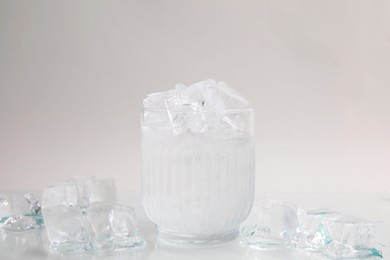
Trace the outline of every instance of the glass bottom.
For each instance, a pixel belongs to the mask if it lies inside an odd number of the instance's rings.
[[[184,248],[194,248],[213,247],[225,244],[237,238],[239,233],[237,229],[223,233],[207,235],[187,235],[168,232],[164,231],[165,230],[158,229],[158,244],[165,246]]]

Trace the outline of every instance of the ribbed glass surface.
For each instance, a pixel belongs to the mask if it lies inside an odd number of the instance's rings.
[[[214,135],[195,135],[187,133],[176,136],[165,134],[148,127],[142,127],[143,189],[143,204],[147,214],[160,230],[177,234],[190,235],[198,235],[217,234],[231,231],[237,229],[239,225],[248,215],[253,201],[254,191],[254,141],[252,137],[228,138],[221,138]]]

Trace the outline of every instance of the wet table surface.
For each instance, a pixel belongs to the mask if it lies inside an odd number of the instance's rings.
[[[142,208],[139,193],[129,192],[121,192],[119,196],[119,202],[134,207],[139,220],[140,231],[147,241],[147,247],[139,250],[115,252],[100,254],[56,254],[49,251],[47,244],[47,238],[44,229],[35,231],[20,233],[0,231],[0,260],[24,259],[32,260],[39,259],[116,259],[136,260],[140,259],[155,260],[198,259],[207,260],[224,259],[228,260],[239,259],[257,260],[278,259],[295,259],[299,260],[312,259],[327,259],[319,254],[311,253],[296,249],[269,251],[260,251],[241,246],[237,240],[231,242],[222,246],[203,249],[180,249],[164,247],[156,244],[157,236],[155,226],[149,221]],[[261,194],[256,196],[283,200],[292,202],[305,209],[314,208],[327,208],[357,217],[379,222],[377,230],[377,242],[381,245],[377,246],[383,251],[384,259],[390,259],[390,193],[366,193],[346,194],[324,193],[320,194],[314,193],[279,193]]]

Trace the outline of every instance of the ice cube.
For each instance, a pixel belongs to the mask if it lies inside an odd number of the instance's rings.
[[[42,209],[49,208],[61,205],[69,207],[77,207],[79,204],[79,198],[76,183],[68,182],[64,182],[45,188],[42,197]]]
[[[129,248],[141,248],[147,245],[145,241],[138,231],[137,222],[134,211],[131,207],[115,204],[111,212],[110,217],[110,222],[114,237],[114,246],[117,250]]]
[[[83,212],[89,206],[90,202],[90,198],[91,194],[90,189],[91,183],[95,181],[95,177],[76,176],[64,182],[68,183],[69,185],[73,185],[76,187],[77,193],[77,206],[83,209]]]
[[[98,202],[108,202],[112,203],[116,202],[116,193],[117,195],[116,187],[114,179],[96,179],[89,183],[89,195],[90,193],[89,203]]]
[[[6,194],[2,193],[0,193],[0,223],[2,223],[8,219],[12,214],[12,210],[11,207],[10,202],[7,198]]]
[[[50,248],[59,252],[82,252],[91,250],[92,246],[91,228],[86,218],[82,213],[81,208],[65,206],[62,204],[48,208],[43,207],[42,211],[44,219],[46,232],[48,236]]]
[[[265,249],[286,248],[291,247],[293,237],[295,236],[297,224],[297,207],[292,203],[269,199],[256,200],[250,214],[246,221],[241,225],[240,232],[240,242],[254,248]]]
[[[375,224],[371,222],[352,217],[344,216],[331,216],[323,219],[315,235],[314,239],[318,244],[322,245],[322,250],[325,255],[331,258],[337,259],[344,258],[351,258],[377,256],[381,258],[381,252],[374,248],[375,244]]]
[[[33,195],[29,193],[25,193],[27,194],[24,194],[24,198],[25,198],[29,206],[29,210],[31,214],[41,215],[41,205],[38,199]]]
[[[218,82],[218,87],[222,101],[226,109],[231,110],[246,109],[251,107],[250,103],[236,91],[225,83],[223,82]]]
[[[166,105],[165,101],[169,98],[173,96],[177,96],[177,92],[180,91],[180,87],[177,89],[175,89],[162,92],[158,92],[149,94],[143,98],[143,108],[146,109],[161,109],[165,110],[166,109]]]
[[[92,250],[99,251],[112,250],[126,248],[136,248],[145,245],[145,242],[137,231],[136,221],[132,209],[127,207],[114,204],[116,200],[116,191],[114,179],[101,179],[77,177],[50,187],[46,188],[43,193],[42,206],[42,212],[44,219],[50,246],[54,251],[63,252],[82,252]]]
[[[6,217],[6,213],[10,214],[7,216],[16,215],[22,215],[26,213],[30,212],[30,206],[24,195],[25,195],[25,193],[17,192],[8,192],[0,194],[0,210],[5,213],[2,213],[3,217]]]
[[[95,202],[87,209],[87,219],[91,225],[92,231],[93,246],[95,250],[99,251],[112,249],[117,250],[143,247],[146,243],[145,241],[139,233],[137,229],[137,221],[136,221],[133,209],[129,207],[117,204],[112,204],[104,202]]]
[[[108,250],[113,249],[113,232],[111,226],[110,219],[110,215],[112,211],[113,205],[108,203],[102,202],[93,202],[87,210],[87,214],[86,215],[88,220],[91,225],[92,231],[93,246],[94,250],[99,251]]]
[[[187,87],[182,84],[176,85],[175,89],[163,92],[150,94],[144,98],[144,125],[154,125],[150,122],[158,123],[166,128],[166,125],[161,123],[168,118],[165,117],[156,111],[148,111],[148,109],[166,110],[171,126],[172,134],[177,135],[187,132],[194,134],[202,134],[209,131],[214,128],[217,124],[232,131],[239,129],[243,129],[246,121],[242,118],[237,116],[237,114],[226,114],[226,111],[251,108],[249,102],[247,101],[225,83],[210,79],[204,81],[198,82]]]
[[[40,216],[19,215],[14,215],[10,217],[4,222],[3,228],[10,231],[22,232],[33,229],[39,229],[42,225],[42,221]]]
[[[189,122],[194,115],[198,110],[198,102],[190,100],[187,96],[183,94],[184,91],[179,88],[174,91],[175,92],[171,92],[170,91],[171,95],[166,97],[165,102],[166,109],[171,126],[172,131],[174,135],[178,135],[185,132],[189,129]]]
[[[36,228],[40,228],[42,223],[42,219],[40,209],[40,204],[38,200],[31,194],[28,193],[12,192],[0,194],[0,223],[4,223],[2,227],[10,231],[24,231]]]
[[[183,107],[187,106],[190,111],[185,114],[187,117],[185,123],[191,133],[197,134],[206,132],[210,129],[223,117],[225,110],[225,106],[220,94],[219,83],[214,80],[206,80],[194,84],[182,90],[182,100],[186,100],[186,103],[179,103],[176,110],[183,110]]]
[[[80,207],[85,211],[89,204],[97,201],[116,202],[116,190],[115,181],[112,179],[99,179],[91,178],[77,177],[47,188],[44,190],[42,200],[42,207],[50,207],[58,205],[61,205],[73,207]]]
[[[296,246],[300,248],[304,248],[312,250],[319,250],[322,246],[319,240],[314,240],[317,231],[323,219],[334,215],[338,213],[327,209],[315,209],[306,211],[302,209],[298,209],[298,224],[296,237],[294,238],[294,242]]]

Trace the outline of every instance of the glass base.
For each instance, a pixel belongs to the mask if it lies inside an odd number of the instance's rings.
[[[197,248],[212,247],[222,245],[231,241],[237,238],[239,233],[238,228],[235,230],[219,234],[203,235],[186,235],[168,232],[158,229],[158,244],[162,246],[166,246],[184,248]]]

